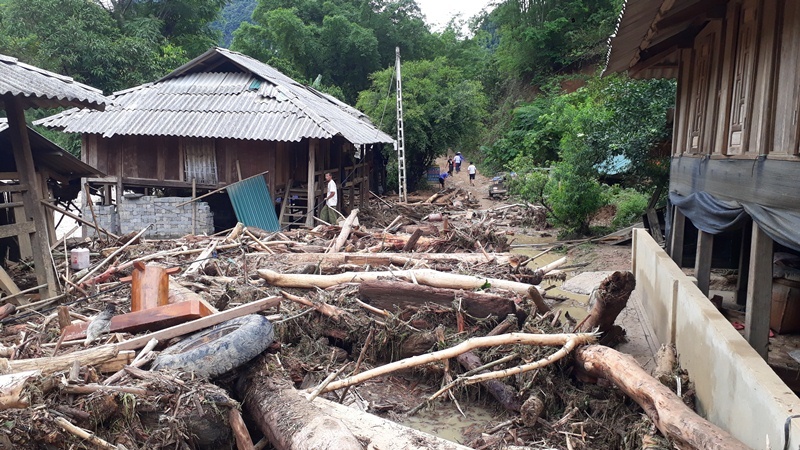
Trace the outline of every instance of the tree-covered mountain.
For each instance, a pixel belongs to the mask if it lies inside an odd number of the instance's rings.
[[[221,12],[219,19],[212,23],[212,28],[219,31],[221,35],[219,45],[226,48],[230,47],[233,40],[233,34],[243,22],[251,22],[251,18],[257,4],[257,0],[228,0]]]

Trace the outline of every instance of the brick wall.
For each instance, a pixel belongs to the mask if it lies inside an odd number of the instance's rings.
[[[125,234],[139,231],[149,224],[153,224],[143,237],[159,239],[180,237],[192,233],[192,209],[196,208],[196,218],[195,233],[199,235],[204,234],[214,234],[213,215],[207,203],[198,201],[178,207],[179,204],[186,202],[190,198],[174,197],[162,197],[145,196],[135,199],[123,198],[118,206],[94,206],[95,214],[100,225],[115,234]],[[91,213],[88,207],[84,207],[84,218],[91,219]],[[89,236],[95,235],[94,230],[90,228],[86,231]]]

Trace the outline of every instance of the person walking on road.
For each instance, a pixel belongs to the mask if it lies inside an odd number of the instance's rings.
[[[471,186],[474,186],[474,182],[476,175],[477,170],[476,169],[475,165],[470,160],[470,164],[467,169],[468,171],[470,183]]]
[[[320,219],[330,224],[335,225],[339,216],[335,208],[338,202],[338,195],[336,183],[333,181],[331,173],[325,173],[325,179],[327,184],[326,189],[325,205],[320,214]]]
[[[453,159],[456,173],[460,173],[461,165],[462,161],[462,157],[460,152],[457,152]]]
[[[454,163],[452,157],[448,157],[447,164],[448,162],[448,172],[447,170],[448,175],[452,176],[454,167]]]

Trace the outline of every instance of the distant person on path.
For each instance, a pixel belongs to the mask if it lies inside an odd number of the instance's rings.
[[[439,178],[439,182],[442,190],[443,189],[445,188],[445,180],[449,175],[449,173],[447,172],[441,172]]]
[[[333,181],[331,173],[325,173],[325,179],[327,183],[326,191],[325,204],[320,214],[320,219],[330,224],[335,225],[339,216],[335,208],[338,202],[338,193],[335,181]]]
[[[474,186],[474,182],[476,174],[476,168],[474,164],[470,161],[470,164],[467,169],[468,171],[470,183],[471,186]]]
[[[455,169],[456,173],[460,173],[461,165],[462,161],[462,157],[460,152],[458,152],[453,159],[455,165]]]
[[[452,176],[453,171],[454,167],[454,162],[452,158],[453,157],[448,157],[447,164],[448,162],[448,169],[447,173]]]

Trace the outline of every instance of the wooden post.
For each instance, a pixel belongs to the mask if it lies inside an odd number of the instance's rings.
[[[196,236],[196,226],[197,204],[195,201],[197,192],[196,187],[196,178],[192,177],[192,201],[193,199],[192,206],[192,234]],[[237,162],[238,164],[238,159]]]
[[[98,231],[98,238],[101,238],[99,231],[102,229],[99,225],[95,211],[93,207],[93,202],[91,198],[91,193],[89,184],[85,182],[84,186],[86,197],[86,202],[89,207],[92,217],[94,225],[95,224],[94,228]],[[106,232],[106,242],[109,242],[110,237]]]
[[[768,355],[768,343],[772,288],[773,244],[773,240],[755,222],[752,227],[752,242],[750,248],[750,262],[747,293],[747,304],[745,326],[745,337],[753,348],[766,360]]]
[[[669,252],[672,259],[679,267],[682,267],[685,221],[685,217],[684,215],[677,206],[675,206],[672,226],[671,231],[670,251]]]
[[[308,144],[308,155],[307,198],[307,209],[306,226],[310,228],[314,226],[313,216],[315,215],[316,197],[315,181],[316,161],[316,151],[319,144],[318,139],[309,139]]]
[[[714,236],[701,230],[698,230],[697,249],[695,263],[695,276],[697,280],[697,285],[704,295],[708,296],[709,292],[711,263],[713,250],[713,240]]]
[[[747,295],[749,275],[750,257],[750,248],[752,240],[752,228],[753,224],[752,219],[748,219],[746,224],[742,229],[739,264],[738,267],[738,272],[736,296],[736,301],[737,305],[745,306],[747,301]]]
[[[13,96],[6,94],[3,98],[7,115],[10,136],[16,165],[20,178],[20,183],[28,185],[28,189],[22,193],[26,219],[34,222],[35,231],[30,234],[34,264],[38,284],[46,284],[46,288],[40,289],[40,293],[45,299],[57,295],[55,276],[51,260],[51,255],[47,233],[48,228],[39,202],[41,198],[36,176],[22,102]]]

